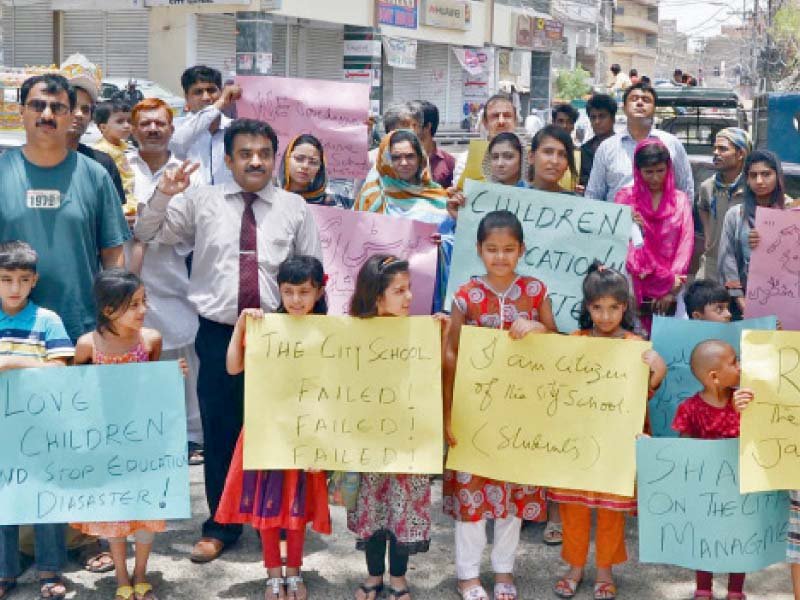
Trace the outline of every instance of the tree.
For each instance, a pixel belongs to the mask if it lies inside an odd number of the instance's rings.
[[[580,65],[572,70],[560,70],[555,83],[558,97],[565,102],[569,102],[582,97],[591,91],[591,86],[589,83],[590,73],[584,69]]]

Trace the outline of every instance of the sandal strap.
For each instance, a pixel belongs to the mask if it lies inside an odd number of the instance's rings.
[[[153,586],[147,582],[142,582],[133,586],[134,592],[138,595],[144,595],[149,592],[153,590]]]
[[[285,583],[291,592],[298,592],[298,584],[304,583],[304,579],[300,574],[295,576],[287,576],[285,579]]]
[[[580,584],[580,580],[575,580],[564,577],[557,581],[554,587],[556,594],[562,597],[574,597]]]
[[[384,585],[381,581],[381,583],[370,585],[363,583],[359,585],[359,589],[368,595],[374,592],[376,593],[376,595],[381,593],[384,589]]]
[[[518,597],[518,591],[516,587],[513,583],[505,582],[497,582],[494,586],[494,595],[495,599],[499,596],[503,595],[510,596],[515,599]]]
[[[616,597],[617,592],[617,588],[615,584],[611,582],[596,582],[594,588],[594,598],[600,600],[604,600]]]
[[[268,578],[266,582],[267,587],[271,587],[272,589],[271,591],[276,595],[280,594],[281,588],[285,582],[284,578],[280,577],[276,577],[274,578]]]
[[[134,596],[135,590],[133,586],[128,585],[126,586],[120,586],[116,589],[115,596],[122,598],[126,600],[130,600]]]
[[[458,590],[463,600],[488,600],[488,595],[485,589],[480,585],[475,585],[465,590]]]
[[[397,600],[398,600],[404,596],[410,597],[410,591],[407,587],[399,590],[389,587],[388,590],[389,595],[394,597]]]

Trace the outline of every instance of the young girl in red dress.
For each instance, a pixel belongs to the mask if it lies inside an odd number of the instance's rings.
[[[617,592],[612,573],[612,566],[627,561],[625,542],[625,513],[635,511],[637,507],[636,498],[583,490],[550,489],[547,497],[559,503],[563,526],[562,558],[569,566],[568,572],[556,582],[554,592],[561,598],[573,598],[582,580],[590,543],[591,523],[591,509],[597,509],[597,525],[595,534],[596,556],[596,580],[593,597],[597,600],[611,600],[616,597]],[[571,335],[631,340],[642,340],[632,332],[634,324],[633,305],[628,280],[620,273],[595,262],[590,268],[583,284],[583,304],[579,321],[580,328]],[[646,350],[641,358],[650,369],[649,387],[651,392],[659,386],[666,373],[666,364],[654,350]]]
[[[477,234],[477,251],[486,268],[486,274],[473,279],[459,288],[452,305],[451,320],[444,351],[444,414],[446,439],[449,447],[457,444],[451,429],[451,415],[460,330],[464,324],[508,330],[512,339],[520,339],[531,333],[556,332],[556,327],[546,286],[536,278],[516,274],[516,267],[525,250],[521,223],[513,213],[503,210],[489,213],[480,221]],[[513,577],[514,564],[523,520],[542,521],[546,519],[545,494],[542,488],[499,481],[468,473],[445,470],[443,495],[444,511],[455,519],[455,554],[459,592],[464,600],[486,600],[488,596],[479,579],[482,554],[486,544],[485,520],[494,520],[492,563],[495,574],[494,600],[516,600],[518,596]]]
[[[331,527],[327,491],[326,473],[319,471],[284,470],[251,471],[243,469],[243,430],[236,446],[222,497],[215,518],[216,522],[249,524],[260,532],[265,566],[268,571],[266,600],[306,600],[308,593],[300,573],[306,526],[309,522],[314,530],[323,534],[331,534]],[[323,267],[318,259],[308,256],[294,256],[280,264],[277,277],[282,302],[277,311],[294,316],[327,313]],[[238,319],[228,348],[226,363],[229,374],[235,375],[244,371],[245,338],[246,318],[263,318],[261,309],[245,309]],[[283,576],[280,542],[281,530],[285,530],[287,543],[286,577]]]

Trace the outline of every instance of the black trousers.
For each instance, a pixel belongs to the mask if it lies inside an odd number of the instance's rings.
[[[390,575],[394,577],[402,577],[406,575],[409,559],[408,549],[399,546],[394,535],[386,531],[378,531],[366,541],[364,548],[369,575],[375,577],[384,575],[386,568],[386,558],[387,542],[389,547],[389,567]]]
[[[230,376],[226,370],[226,353],[233,331],[233,327],[200,317],[195,346],[199,361],[199,368],[197,390],[204,437],[204,466],[205,490],[210,516],[203,524],[201,535],[217,539],[227,545],[236,541],[242,533],[242,526],[238,524],[220,524],[213,520],[221,498],[234,449],[243,424],[244,375]]]

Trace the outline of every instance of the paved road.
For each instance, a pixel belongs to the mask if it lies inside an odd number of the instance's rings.
[[[150,565],[151,579],[161,600],[202,600],[215,598],[235,600],[254,600],[262,598],[265,574],[260,558],[260,543],[255,533],[248,529],[238,544],[210,565],[194,565],[187,559],[207,510],[203,498],[202,467],[192,467],[191,488],[194,518],[190,521],[173,523],[169,531],[157,536]],[[363,554],[354,550],[352,535],[346,529],[343,508],[333,508],[334,535],[327,537],[309,533],[306,545],[305,574],[313,600],[351,600],[355,588],[365,573]],[[441,514],[440,483],[434,487],[435,519],[431,552],[412,558],[409,578],[416,600],[459,600],[455,592],[452,521]],[[616,572],[621,599],[652,600],[692,598],[694,574],[684,569],[637,563],[635,556],[636,541],[635,520],[630,519],[628,532],[629,548],[634,557]],[[562,568],[558,550],[541,544],[542,525],[524,529],[517,566],[517,580],[522,600],[554,599],[551,587],[555,576]],[[791,600],[788,570],[785,565],[777,565],[748,578],[746,589],[751,600]],[[67,573],[72,591],[68,597],[92,600],[111,600],[116,586],[113,574],[95,575],[79,570],[77,565],[71,565]],[[36,597],[37,589],[33,584],[20,585],[11,600]],[[725,580],[720,576],[717,592],[717,598],[724,598]],[[576,596],[580,600],[589,600],[591,596],[588,585]],[[491,573],[487,555],[483,573]],[[29,571],[22,581],[32,582],[33,574]],[[491,585],[491,579],[485,576],[485,585]]]

